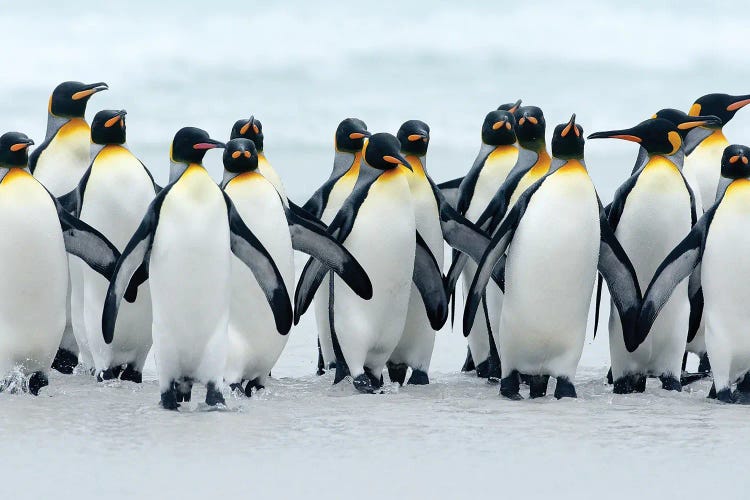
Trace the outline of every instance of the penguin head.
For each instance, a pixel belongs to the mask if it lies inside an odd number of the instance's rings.
[[[122,144],[126,142],[125,110],[102,110],[95,115],[91,125],[91,138],[93,143],[102,145],[111,144]]]
[[[252,116],[248,119],[242,119],[235,122],[230,135],[230,139],[243,138],[253,141],[257,151],[263,151],[263,138],[262,125],[260,121]]]
[[[653,115],[652,118],[662,118],[668,120],[677,127],[677,131],[684,140],[690,130],[698,126],[702,126],[712,128],[720,128],[722,124],[721,120],[715,116],[691,116],[679,110],[670,108],[665,108]],[[696,125],[692,122],[704,122]]]
[[[715,93],[717,94],[707,94],[697,99],[688,112],[689,116],[710,115],[718,117],[722,123],[718,126],[713,128],[720,128],[728,123],[733,118],[737,111],[750,103],[750,94],[737,96]]]
[[[397,138],[391,134],[387,133],[376,133],[371,136],[365,144],[363,152],[364,161],[371,167],[381,170],[389,170],[402,165],[411,171],[411,167],[400,151],[401,146]]]
[[[7,168],[16,167],[25,168],[28,163],[28,146],[35,144],[29,137],[22,133],[18,132],[8,132],[0,136],[0,166]]]
[[[649,155],[671,155],[677,152],[682,145],[682,140],[677,128],[672,122],[662,118],[653,118],[644,121],[632,128],[594,133],[588,136],[588,139],[606,138],[614,138],[626,140],[638,143],[644,148]],[[700,126],[701,121],[695,122],[686,122],[683,126],[690,128]]]
[[[367,130],[366,124],[361,120],[354,118],[346,118],[338,125],[335,136],[335,148],[339,151],[344,152],[355,153],[361,151],[364,145],[364,140],[371,135]]]
[[[545,136],[546,122],[542,111],[539,107],[533,106],[523,106],[518,108],[514,114],[516,119],[516,135],[520,145],[525,148],[537,151],[543,148],[545,143]]]
[[[500,105],[497,109],[498,110],[503,111],[507,111],[513,114],[517,111],[520,106],[522,102],[521,98],[514,103],[508,103]]]
[[[243,138],[235,138],[226,143],[225,149],[223,155],[223,164],[225,169],[230,172],[238,174],[247,172],[254,171],[258,168],[258,152],[254,143],[252,140]]]
[[[584,155],[584,142],[583,128],[575,122],[576,115],[574,113],[568,123],[556,125],[552,139],[551,146],[553,156],[560,159],[582,159]]]
[[[401,152],[405,154],[412,154],[418,156],[422,156],[426,155],[429,143],[430,133],[430,128],[426,123],[419,120],[409,120],[401,125],[397,133],[397,137],[400,143]]]
[[[224,143],[210,138],[208,133],[201,129],[193,127],[184,127],[175,134],[171,147],[170,156],[172,161],[178,163],[201,163],[207,151],[216,148],[225,148]]]
[[[724,150],[721,162],[721,176],[730,179],[738,179],[750,177],[750,148],[743,145],[730,145]]]
[[[486,115],[482,128],[482,142],[491,146],[510,145],[516,143],[516,132],[515,134],[516,121],[514,116],[510,111],[499,110],[492,111]]]
[[[107,83],[101,82],[89,84],[72,81],[68,81],[60,84],[53,90],[49,103],[49,113],[55,116],[66,118],[84,118],[87,103],[91,96],[96,93],[108,89]]]

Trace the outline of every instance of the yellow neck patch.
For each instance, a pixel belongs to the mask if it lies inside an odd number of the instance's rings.
[[[527,175],[536,180],[548,173],[551,163],[551,159],[546,150],[547,149],[543,149],[538,152],[538,157],[537,161],[527,174]]]
[[[232,178],[227,185],[227,186],[231,185],[240,184],[261,179],[263,178],[262,174],[256,171],[249,172],[245,172],[238,175]]]
[[[26,178],[30,178],[32,177],[29,173],[24,170],[20,168],[15,167],[9,169],[8,173],[6,174],[2,180],[2,184],[10,183],[16,180]]]
[[[729,144],[726,138],[721,129],[717,129],[701,143],[701,145],[710,146],[714,146],[725,147]]]
[[[75,135],[81,134],[85,134],[90,136],[90,128],[86,121],[80,118],[75,118],[70,120],[61,127],[58,131],[56,135],[57,138],[65,140],[65,139]]]
[[[579,174],[581,173],[586,174],[587,172],[586,168],[580,161],[576,160],[568,160],[564,165],[557,170],[557,173],[570,174]]]
[[[415,155],[407,155],[406,158],[409,163],[412,167],[414,174],[424,177],[425,173],[423,165],[420,158]]]
[[[725,198],[732,196],[747,196],[746,192],[750,187],[750,180],[746,179],[737,179],[732,182],[728,187],[725,193]]]

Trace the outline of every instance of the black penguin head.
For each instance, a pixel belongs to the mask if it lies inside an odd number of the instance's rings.
[[[513,115],[510,111],[496,110],[487,114],[484,120],[482,128],[482,142],[491,146],[510,145],[516,143],[516,132],[515,134],[516,121]]]
[[[258,168],[258,153],[255,145],[252,140],[243,138],[236,138],[231,140],[226,144],[223,156],[223,164],[225,169],[230,172],[238,174],[253,171]]]
[[[521,98],[514,103],[508,103],[500,105],[496,110],[507,111],[513,114],[517,111],[520,106],[522,102]]]
[[[426,123],[419,120],[409,120],[401,125],[397,133],[397,137],[400,143],[401,152],[405,154],[412,154],[418,156],[422,156],[426,155],[429,143],[430,133],[430,128]]]
[[[364,145],[364,139],[371,135],[367,130],[366,124],[361,120],[354,118],[346,118],[338,125],[335,136],[335,148],[339,151],[344,152],[355,153],[361,151]]]
[[[108,89],[107,83],[100,82],[91,84],[86,84],[79,82],[70,81],[59,84],[53,91],[49,103],[49,113],[55,116],[67,118],[83,118],[85,114],[87,102],[93,94]]]
[[[538,107],[534,106],[523,106],[518,108],[514,115],[516,119],[516,135],[520,145],[525,148],[538,151],[544,147],[546,123],[542,110]]]
[[[552,139],[551,146],[553,156],[560,159],[582,159],[584,155],[584,142],[583,128],[574,122],[577,115],[573,114],[569,122],[565,124],[560,124],[556,126]]]
[[[255,145],[257,151],[263,151],[263,139],[264,139],[261,122],[252,116],[248,119],[242,119],[235,122],[230,135],[230,139],[243,138],[251,140]]]
[[[216,148],[224,148],[225,146],[222,142],[211,139],[206,131],[193,127],[184,127],[175,134],[172,144],[170,153],[171,161],[179,163],[201,163],[207,151]]]
[[[122,144],[126,142],[125,110],[102,110],[95,115],[91,125],[91,138],[93,143],[102,145],[111,144]]]
[[[29,137],[22,133],[18,132],[8,132],[0,136],[0,166],[7,168],[14,167],[18,167],[23,168],[27,166],[28,162],[28,146],[35,144]]]
[[[750,177],[750,148],[743,145],[730,145],[724,150],[721,162],[721,176],[730,179],[738,179]]]
[[[675,125],[669,121],[662,118],[653,118],[642,122],[634,127],[626,129],[593,133],[587,137],[590,139],[605,138],[614,138],[626,140],[638,143],[646,150],[649,155],[671,155],[677,152],[682,145],[682,141]]]
[[[670,108],[665,108],[653,115],[652,118],[662,118],[668,120],[677,127],[677,131],[683,140],[691,130],[696,127],[701,126],[712,128],[719,128],[722,124],[721,120],[715,116],[691,116],[679,110]],[[693,122],[702,122],[697,124]]]
[[[750,103],[750,94],[736,96],[725,94],[715,94],[707,94],[697,99],[690,109],[689,116],[710,115],[718,117],[722,122],[719,126],[713,128],[720,128],[728,123],[733,118],[737,111]]]
[[[402,155],[400,151],[401,146],[397,138],[388,133],[376,133],[369,138],[364,147],[363,156],[366,163],[372,167],[381,170],[389,170],[402,165],[411,170],[411,167],[406,159]]]

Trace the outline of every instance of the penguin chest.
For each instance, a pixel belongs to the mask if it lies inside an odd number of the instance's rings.
[[[521,195],[532,185],[543,177],[549,172],[549,168],[551,164],[551,159],[544,150],[539,153],[537,161],[532,167],[520,180],[517,186],[510,197],[509,208],[513,206]]]
[[[416,229],[425,241],[441,267],[443,263],[443,254],[444,250],[442,230],[440,225],[437,201],[433,192],[431,186],[424,173],[416,171],[408,175],[409,187],[412,194],[412,199],[414,210]]]
[[[0,364],[9,361],[26,364],[33,369],[47,369],[58,346],[65,323],[65,309],[68,280],[67,260],[60,224],[55,207],[48,193],[31,175],[19,169],[11,169],[0,184],[0,230],[4,236],[0,240],[0,277],[0,297]]]
[[[324,223],[328,224],[332,221],[347,198],[352,193],[359,173],[359,164],[357,163],[350,168],[333,186],[329,194],[327,203],[321,219]]]
[[[704,207],[708,208],[713,204],[716,198],[716,193],[720,177],[721,163],[721,158],[724,150],[729,144],[721,131],[716,131],[699,145],[695,149],[684,161],[684,169],[685,173],[695,179],[698,184],[700,194]]]
[[[483,166],[477,179],[470,205],[466,213],[468,219],[475,222],[487,206],[514,166],[518,157],[518,149],[514,146],[498,146],[487,158]]]
[[[583,340],[598,260],[600,240],[598,203],[593,185],[583,166],[579,164],[565,166],[545,180],[531,199],[508,250],[506,266],[506,293],[502,312],[503,322],[508,328],[501,328],[501,336],[505,330],[514,337],[513,342],[519,341],[543,344],[553,350],[566,348]]]
[[[72,119],[61,127],[39,157],[33,174],[54,196],[62,196],[75,188],[90,163],[90,129],[87,123],[82,119]]]

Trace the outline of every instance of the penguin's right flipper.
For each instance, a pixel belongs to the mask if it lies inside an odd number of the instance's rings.
[[[64,208],[67,211],[76,217],[80,217],[84,194],[90,176],[93,160],[74,189],[58,198],[56,199]]]
[[[627,198],[629,194],[635,186],[645,164],[645,163],[640,164],[636,163],[637,169],[616,191],[612,202],[603,209],[612,231],[616,230],[623,212]]]
[[[716,210],[719,204],[717,203],[702,216],[687,236],[670,252],[656,271],[645,293],[637,325],[637,340],[643,341],[647,336],[661,309],[670,298],[676,286],[684,279],[692,274],[701,261],[709,228]]]
[[[75,215],[78,210],[79,202],[78,191],[75,189],[70,192],[57,198],[58,200],[65,210],[70,213]]]
[[[437,331],[445,324],[448,314],[448,299],[445,288],[445,284],[438,263],[426,243],[417,230],[416,240],[415,260],[413,274],[413,281],[422,298],[428,318],[433,329]]]
[[[462,182],[464,178],[460,177],[452,180],[437,184],[437,189],[438,187],[445,198],[446,202],[455,209],[457,209],[459,196],[459,189]]]
[[[264,293],[274,315],[277,331],[282,335],[286,335],[291,328],[293,319],[293,310],[287,289],[282,276],[271,256],[258,239],[246,225],[228,195],[222,191],[227,206],[230,234],[230,246],[232,251],[252,272]]]
[[[334,186],[338,181],[346,172],[346,170],[337,175],[333,175],[319,188],[315,191],[311,197],[301,208],[319,220],[322,216],[327,205],[330,194]]]
[[[690,305],[689,324],[687,342],[689,343],[693,341],[700,328],[704,305],[704,301],[701,283],[701,264],[700,261],[689,277],[688,294]]]

